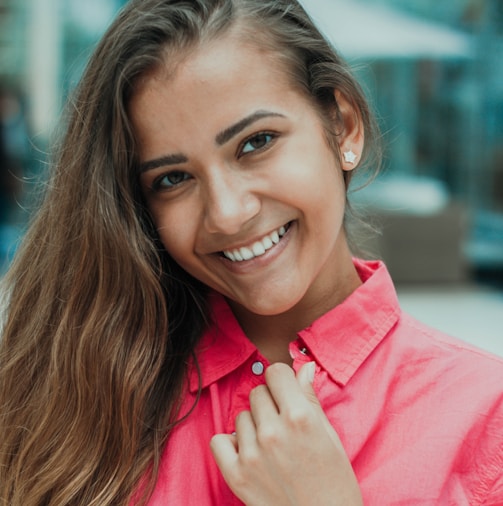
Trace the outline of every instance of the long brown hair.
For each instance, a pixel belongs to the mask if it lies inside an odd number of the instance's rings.
[[[0,345],[0,503],[11,506],[126,505],[140,482],[146,477],[145,498],[155,481],[162,449],[176,420],[187,366],[206,320],[205,288],[175,265],[162,248],[139,191],[135,139],[128,116],[128,104],[139,78],[155,67],[176,59],[237,23],[244,36],[267,47],[286,63],[295,85],[303,89],[330,125],[337,110],[333,90],[338,88],[352,102],[365,128],[367,156],[375,136],[374,125],[363,95],[343,62],[319,33],[301,7],[293,0],[132,0],[118,16],[98,46],[67,109],[67,127],[56,153],[44,198],[4,283],[9,304]]]

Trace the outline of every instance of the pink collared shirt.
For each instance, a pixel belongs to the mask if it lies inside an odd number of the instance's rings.
[[[294,370],[298,370],[303,363],[314,360],[317,364],[314,386],[324,411],[339,435],[353,465],[366,505],[386,506],[447,505],[503,505],[503,360],[429,328],[401,312],[391,279],[383,263],[354,260],[363,284],[345,301],[298,334],[298,339],[290,344]],[[236,505],[242,504],[227,487],[211,455],[209,443],[213,434],[233,431],[235,417],[241,411],[249,408],[248,397],[251,389],[264,382],[263,372],[268,363],[244,334],[224,299],[215,294],[212,303],[215,324],[204,335],[198,348],[202,390],[200,398],[191,414],[173,432],[163,455],[159,479],[148,506],[181,505],[185,506]],[[192,367],[183,410],[189,410],[197,400],[198,376]]]

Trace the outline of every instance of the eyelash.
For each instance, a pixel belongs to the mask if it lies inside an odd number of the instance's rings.
[[[178,186],[188,179],[190,179],[190,174],[187,173],[181,170],[174,170],[163,174],[156,178],[153,182],[151,187],[153,191],[157,192],[162,191],[170,190]],[[176,183],[172,183],[168,186],[163,186],[163,182],[164,180],[174,176],[175,175],[182,175],[182,180]]]
[[[268,149],[278,136],[278,134],[270,131],[261,132],[255,133],[244,140],[240,145],[238,149],[237,158],[240,158],[244,156],[258,152],[261,152]],[[151,188],[154,192],[168,191],[173,189],[180,185],[192,177],[187,173],[181,170],[174,170],[172,171],[161,175],[153,181]],[[262,137],[266,141],[264,145],[246,152],[244,150],[246,145],[252,141],[261,139]],[[181,181],[175,183],[171,183],[167,186],[163,186],[163,181],[175,175],[182,177]]]
[[[238,151],[237,157],[240,158],[243,156],[251,154],[257,152],[261,152],[268,149],[278,136],[278,134],[274,132],[268,131],[261,132],[255,133],[244,140],[240,145]],[[269,138],[263,146],[259,147],[247,152],[244,152],[244,149],[247,144],[254,140],[265,138]]]

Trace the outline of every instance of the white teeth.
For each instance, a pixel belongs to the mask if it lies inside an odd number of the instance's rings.
[[[281,226],[281,227],[259,241],[257,241],[250,247],[243,247],[233,250],[228,250],[222,251],[225,257],[234,262],[238,261],[239,262],[252,259],[256,257],[261,256],[275,245],[279,243],[281,237],[286,234],[286,226]]]
[[[253,258],[254,256],[254,255],[253,251],[246,247],[242,247],[239,251],[240,251],[241,255],[243,258],[243,260],[249,260]]]
[[[274,244],[271,238],[267,237],[265,237],[262,242],[262,244],[264,248],[266,251],[271,248]]]
[[[264,254],[266,250],[264,245],[260,242],[257,242],[253,244],[252,249],[254,256],[260,256]]]

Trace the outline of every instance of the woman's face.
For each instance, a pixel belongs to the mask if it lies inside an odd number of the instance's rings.
[[[161,70],[144,78],[130,105],[130,113],[139,142],[141,167],[140,181],[143,193],[163,244],[170,256],[191,275],[222,294],[242,310],[262,315],[276,315],[295,308],[311,308],[322,301],[326,303],[347,290],[348,269],[351,261],[342,227],[345,202],[345,188],[341,169],[332,150],[328,146],[321,120],[309,101],[291,86],[276,58],[229,35],[193,52],[170,76]]]

